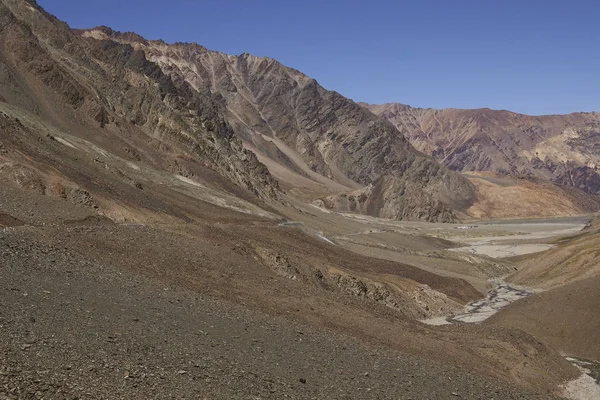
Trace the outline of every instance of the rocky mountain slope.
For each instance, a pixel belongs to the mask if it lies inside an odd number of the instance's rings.
[[[275,61],[246,54],[231,56],[211,51],[195,44],[167,44],[160,41],[148,41],[132,33],[120,34],[105,27],[75,32],[31,1],[6,0],[2,3],[0,57],[0,100],[60,129],[107,150],[119,158],[190,178],[203,178],[234,196],[250,200],[248,192],[267,202],[279,198],[279,185],[298,197],[335,210],[391,218],[449,222],[458,216],[489,217],[489,199],[489,190],[476,185],[482,180],[468,179],[450,170],[485,171],[550,181],[596,194],[600,187],[596,166],[598,114],[575,114],[568,116],[531,117],[500,111],[420,110],[398,105],[372,106],[371,110],[385,118],[379,118],[339,94],[323,89],[316,81]],[[67,187],[66,196],[93,192],[91,175],[84,179],[62,169],[62,181],[27,159],[9,162],[4,171],[12,176],[23,174],[40,181],[42,189],[52,193],[56,183]],[[561,215],[598,210],[596,201],[579,194],[548,215]],[[403,134],[418,148],[451,168],[447,169],[413,148]],[[126,174],[131,185],[140,184]],[[16,119],[19,111],[6,113]]]
[[[565,115],[531,116],[501,110],[479,109],[471,110],[449,109],[440,110],[415,108],[397,103],[380,105],[362,104],[369,110],[393,123],[397,128],[415,147],[456,171],[485,171],[497,174],[545,180],[564,186],[580,189],[591,194],[600,194],[600,175],[597,170],[600,165],[600,113],[576,113]]]
[[[348,398],[372,399],[391,398],[487,398],[491,392],[498,399],[555,399],[547,390],[552,379],[538,380],[528,389],[480,374],[483,368],[497,369],[500,374],[522,370],[514,375],[526,380],[527,372],[549,370],[553,379],[560,379],[567,366],[558,363],[551,350],[516,331],[500,329],[484,334],[479,330],[458,329],[455,335],[431,350],[440,354],[460,342],[466,348],[476,341],[479,355],[465,354],[464,361],[472,364],[476,371],[468,372],[440,362],[433,362],[381,344],[395,339],[398,344],[423,343],[420,338],[426,337],[417,325],[408,332],[400,319],[380,308],[378,317],[349,304],[329,308],[330,316],[319,315],[333,298],[312,297],[313,290],[299,292],[299,283],[275,275],[252,264],[236,267],[236,272],[249,270],[274,286],[282,284],[282,289],[272,289],[272,295],[283,301],[273,302],[281,315],[248,308],[254,302],[248,301],[242,306],[234,303],[243,286],[230,285],[231,265],[223,262],[208,268],[177,262],[158,268],[154,265],[142,272],[131,270],[119,258],[119,253],[128,253],[136,257],[145,257],[142,251],[129,241],[156,229],[92,224],[81,221],[61,226],[29,226],[7,233],[0,231],[0,253],[3,257],[0,273],[0,397],[8,399],[50,398],[57,399],[239,398],[281,399]],[[376,344],[331,332],[336,313],[342,313],[363,325],[362,336],[385,331]],[[210,279],[191,280],[184,286],[160,275],[203,270],[215,275]],[[179,242],[188,235],[159,229],[152,244]],[[177,251],[186,247],[204,264],[208,262],[201,253],[219,250],[205,241],[203,246],[190,246],[184,241]],[[215,299],[196,287],[208,281],[213,290],[229,294],[229,299]],[[49,218],[25,201],[24,214],[29,225],[39,216]],[[495,359],[486,368],[486,352],[499,345],[506,357]],[[29,196],[55,214],[57,205],[39,196]],[[100,251],[111,249],[99,260],[85,250],[92,244]],[[107,248],[94,241],[95,237],[113,237],[113,245]],[[524,340],[522,347],[503,347],[506,342]],[[62,245],[48,241],[68,239]],[[66,215],[74,215],[73,210],[65,209]],[[245,257],[241,254],[230,252],[233,257]],[[317,326],[320,319],[325,328]]]
[[[467,211],[468,216],[479,219],[526,218],[542,218],[590,214],[600,209],[600,196],[590,194],[578,189],[555,184],[545,180],[520,178],[512,176],[500,176],[487,172],[471,172],[462,174],[475,185],[477,192],[477,201]]]
[[[600,276],[594,276],[574,281],[541,293],[535,296],[516,302],[492,317],[488,322],[492,325],[510,327],[516,327],[539,338],[564,354],[588,360],[600,360],[600,345],[597,339],[597,335],[600,323],[597,317],[600,306]]]
[[[545,341],[564,354],[588,360],[600,360],[600,344],[596,338],[600,323],[597,317],[600,306],[600,265],[597,260],[600,253],[600,219],[597,214],[590,220],[585,229],[575,236],[560,238],[554,242],[555,247],[544,252],[525,255],[514,259],[518,270],[506,279],[513,284],[525,287],[533,287],[541,291],[535,295],[516,302],[492,317],[488,322],[493,325],[519,328]]]
[[[45,12],[32,1],[2,0],[0,4],[0,66],[2,73],[0,92],[4,100],[0,105],[0,181],[7,189],[0,200],[0,224],[10,228],[19,224],[18,210],[6,208],[12,188],[51,198],[70,205],[83,207],[95,216],[88,223],[99,225],[109,222],[129,224],[236,223],[243,225],[233,229],[252,237],[263,235],[262,229],[271,229],[284,218],[266,202],[283,196],[268,171],[241,142],[220,112],[219,95],[195,90],[186,82],[166,74],[140,51],[127,44],[75,35],[66,25]],[[298,255],[298,248],[303,239],[294,238],[287,254],[282,253],[283,242],[281,236],[277,242],[264,244],[256,243],[240,251],[250,258],[286,277],[301,279],[358,297],[364,297],[406,312],[416,318],[457,308],[481,294],[462,279],[446,279],[410,266],[402,272],[398,264],[377,264],[376,271],[365,267],[370,261],[354,262],[356,258],[334,248],[327,252],[312,242]],[[359,268],[352,274],[338,264],[342,258]],[[161,259],[162,249],[159,241],[152,250],[161,252],[150,260],[145,258],[141,265]],[[73,218],[49,215],[41,224]],[[316,251],[314,265],[306,257],[311,248]],[[221,237],[222,242],[242,243],[239,235],[236,239]],[[128,265],[139,265],[137,257],[128,261]],[[250,219],[254,221],[248,231],[243,226]],[[141,243],[151,242],[143,235],[138,238]],[[109,249],[112,238],[108,236],[106,245]],[[421,155],[431,166],[436,164]],[[439,216],[433,213],[422,218]]]
[[[166,213],[188,212],[196,222],[181,223],[175,218],[169,222],[117,223],[99,216],[94,208],[22,188],[0,179],[0,207],[4,229],[0,229],[0,290],[3,307],[0,313],[0,394],[18,393],[17,398],[28,396],[30,388],[47,391],[48,396],[98,398],[114,392],[125,398],[188,396],[191,392],[214,396],[281,398],[293,385],[298,399],[327,396],[356,389],[368,392],[360,398],[381,398],[416,390],[434,398],[452,398],[452,391],[473,398],[485,398],[492,389],[498,398],[532,398],[528,391],[540,392],[539,398],[550,398],[557,385],[578,375],[556,351],[513,329],[489,329],[476,326],[427,327],[413,319],[447,311],[481,295],[462,279],[442,276],[405,264],[364,256],[268,218],[205,203],[189,195],[167,203]],[[381,348],[370,365],[362,354],[373,354],[373,347]],[[254,386],[231,384],[247,377]],[[142,192],[157,191],[149,182]],[[331,386],[332,379],[343,379],[343,384]],[[470,269],[478,268],[471,257]],[[136,212],[146,215],[144,206]]]
[[[245,149],[220,114],[213,95],[209,92],[201,93],[163,73],[157,65],[147,60],[143,52],[113,41],[82,40],[72,33],[69,27],[44,11],[34,2],[18,0],[8,0],[0,2],[0,100],[28,112],[55,127],[101,146],[126,160],[146,163],[160,169],[187,175],[193,174],[186,166],[190,161],[211,171],[264,199],[271,199],[277,196],[278,188],[268,171],[256,158],[253,153]],[[71,175],[74,185],[83,185],[81,179]]]
[[[179,43],[170,45],[160,41],[148,41],[132,33],[118,33],[104,27],[77,32],[89,42],[117,41],[128,44],[138,51],[144,51],[149,60],[159,65],[163,72],[177,82],[186,82],[198,92],[211,92],[217,97],[228,122],[243,141],[287,188],[302,188],[313,194],[334,194],[337,200],[340,192],[360,190],[352,211],[390,218],[449,221],[455,218],[454,210],[466,210],[475,199],[474,188],[468,181],[415,150],[393,126],[337,93],[325,90],[314,80],[293,69],[284,66],[274,60],[245,54],[234,56],[208,50],[196,44]],[[344,209],[339,200],[323,202],[331,208]]]

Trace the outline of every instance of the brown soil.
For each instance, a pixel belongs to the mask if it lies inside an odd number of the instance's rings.
[[[536,393],[445,365],[417,358],[386,346],[370,344],[317,327],[295,322],[312,309],[320,309],[319,303],[297,301],[298,311],[289,309],[285,318],[257,311],[253,304],[239,305],[172,285],[160,278],[149,279],[141,275],[93,261],[72,251],[43,244],[30,232],[25,231],[0,237],[0,249],[3,255],[0,273],[0,396],[6,399],[46,398],[61,399],[229,398],[250,399],[258,398],[423,399],[488,399],[491,393],[496,399],[551,399],[548,393]]]
[[[474,205],[467,210],[469,218],[488,219],[544,218],[586,214],[595,211],[600,207],[600,202],[596,196],[592,196],[574,188],[568,189],[543,181],[532,181],[521,179],[497,177],[490,173],[470,173],[465,175],[477,188],[478,198]]]
[[[600,341],[598,341],[598,332],[600,332],[600,322],[597,316],[600,309],[600,277],[595,277],[582,280],[553,289],[519,301],[498,313],[489,320],[489,324],[498,326],[515,327],[531,334],[549,344],[566,355],[589,359],[600,360]]]
[[[547,289],[564,285],[579,280],[597,276],[600,274],[600,266],[597,261],[600,254],[600,232],[596,229],[589,229],[574,237],[557,241],[557,247],[539,254],[526,256],[516,260],[519,271],[509,278],[511,282],[522,285]]]
[[[11,227],[23,225],[22,221],[7,214],[3,213],[0,212],[0,227]]]

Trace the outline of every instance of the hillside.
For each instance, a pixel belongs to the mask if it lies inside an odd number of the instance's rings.
[[[572,237],[562,238],[555,242],[555,247],[541,253],[522,256],[514,259],[519,270],[506,279],[511,283],[545,290],[536,295],[519,301],[506,308],[490,319],[490,323],[498,326],[517,327],[545,341],[563,353],[575,357],[593,360],[600,360],[600,346],[597,340],[597,334],[600,324],[596,315],[600,307],[600,267],[598,255],[600,254],[600,232],[599,219],[596,215],[582,232]]]
[[[149,59],[159,65],[164,73],[175,81],[187,83],[199,92],[211,92],[220,99],[219,103],[228,122],[236,133],[268,168],[284,187],[310,198],[359,190],[364,191],[356,211],[375,216],[397,219],[416,219],[432,221],[450,221],[455,219],[455,210],[460,211],[469,207],[475,199],[474,187],[467,180],[414,149],[392,125],[368,112],[358,105],[335,92],[325,90],[316,81],[293,69],[286,67],[274,60],[245,54],[233,56],[209,50],[196,44],[177,43],[172,45],[159,41],[148,41],[132,33],[120,33],[104,27],[77,32],[90,43],[108,39],[129,44],[137,50],[143,50]]]
[[[600,360],[600,345],[597,340],[600,323],[597,317],[600,306],[600,277],[596,274],[591,277],[575,281],[517,302],[490,318],[489,323],[497,326],[516,327],[539,338],[564,354],[575,357],[591,360]]]
[[[576,281],[595,277],[600,275],[600,263],[598,262],[600,253],[600,230],[598,226],[598,217],[594,217],[590,223],[589,227],[577,236],[564,239],[556,243],[555,247],[541,254],[524,257],[518,261],[519,271],[510,277],[510,281],[517,284],[548,289],[558,287]]]
[[[117,155],[135,161],[142,161],[176,172],[182,162],[177,156],[188,157],[208,167],[227,179],[264,198],[272,198],[277,195],[276,185],[263,165],[258,162],[252,153],[244,150],[231,129],[221,118],[213,96],[196,92],[164,75],[159,68],[129,46],[111,42],[96,42],[84,43],[73,36],[68,26],[47,14],[36,5],[18,1],[5,1],[2,6],[2,42],[0,48],[2,58],[0,96],[4,101],[36,115],[67,132],[74,132],[83,138],[107,147]]]
[[[471,172],[462,174],[477,188],[477,200],[467,211],[467,218],[486,219],[547,218],[582,215],[593,213],[600,208],[600,196],[588,194],[583,191],[559,185],[540,179],[529,179],[510,176],[499,176],[495,174],[484,172]]]

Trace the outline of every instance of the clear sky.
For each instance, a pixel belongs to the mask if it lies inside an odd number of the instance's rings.
[[[120,31],[134,31],[149,39],[197,42],[211,49],[233,54],[248,52],[255,55],[272,57],[317,79],[325,88],[337,91],[354,100],[372,103],[399,102],[419,107],[446,108],[473,108],[486,107],[535,114],[566,113],[576,111],[600,111],[600,1],[479,0],[398,1],[386,0],[308,0],[298,1],[276,0],[37,0],[45,9],[77,29],[105,25]]]

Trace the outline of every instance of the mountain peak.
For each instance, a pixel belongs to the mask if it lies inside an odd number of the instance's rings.
[[[137,43],[147,45],[148,41],[140,35],[134,32],[122,32],[116,31],[111,28],[107,26],[99,26],[94,28],[88,29],[73,29],[73,32],[78,35],[85,37],[89,37],[100,40],[115,40],[119,41]]]

